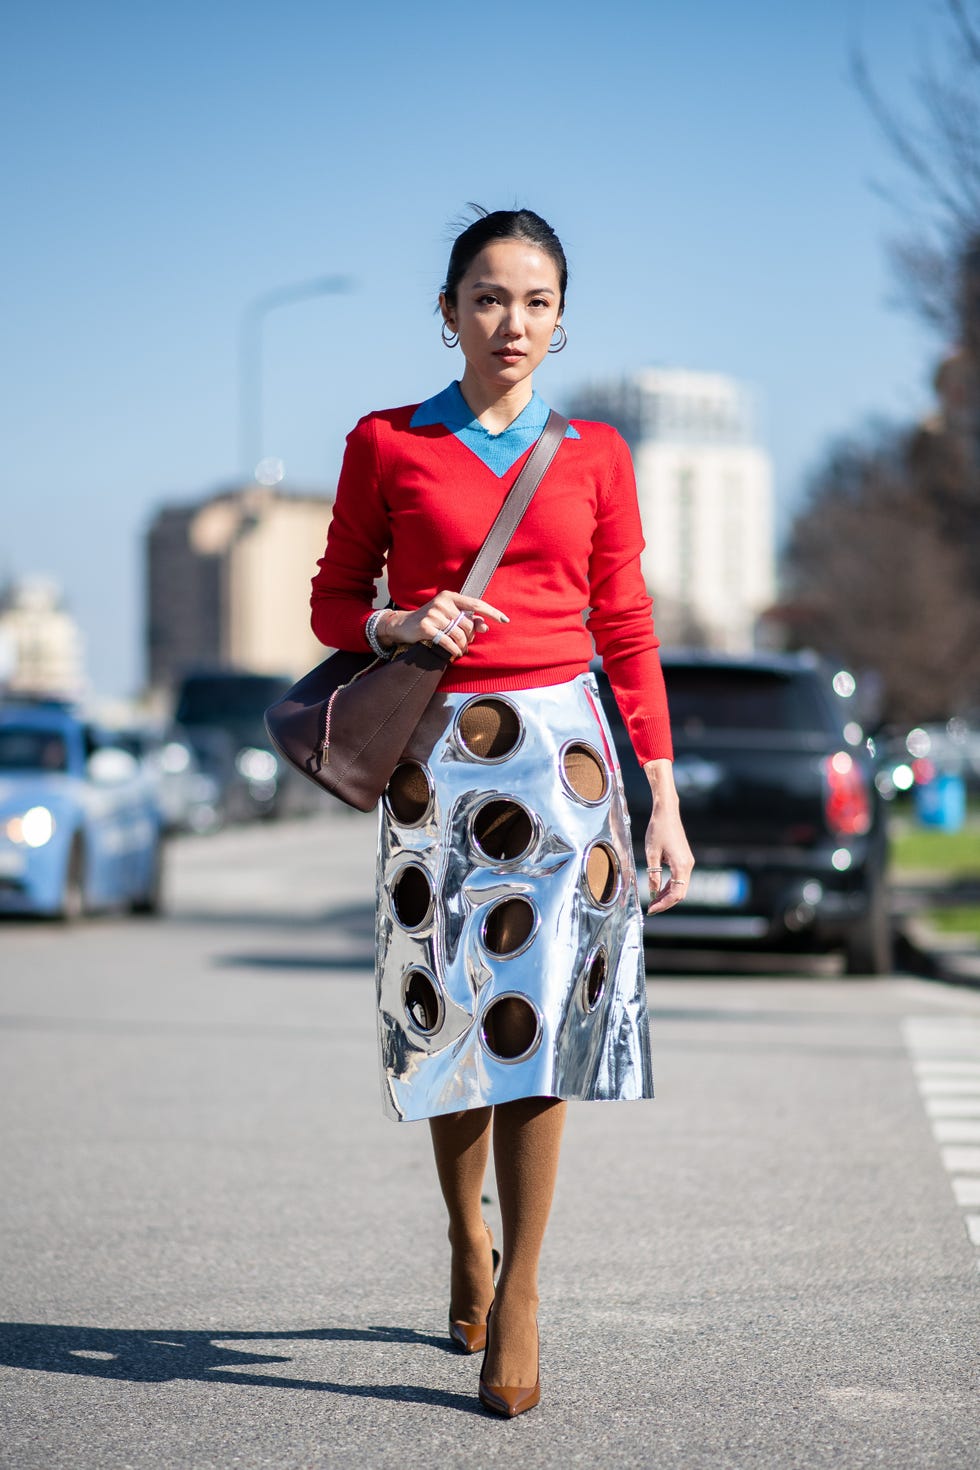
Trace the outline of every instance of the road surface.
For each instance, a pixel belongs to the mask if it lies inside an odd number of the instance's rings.
[[[655,973],[649,983],[658,1097],[654,1104],[573,1106],[542,1274],[542,1407],[511,1424],[486,1417],[474,1397],[480,1362],[449,1352],[445,1332],[448,1250],[424,1125],[395,1125],[381,1117],[374,1048],[371,916],[374,822],[339,810],[307,824],[255,827],[173,845],[167,919],[95,918],[73,930],[27,922],[0,925],[2,1052],[2,1465],[33,1470],[457,1466],[746,1467],[971,1467],[980,1463],[980,1416],[975,1392],[980,1238],[980,995],[903,977],[855,982],[770,965],[764,974]],[[499,1226],[489,1180],[488,1219]]]

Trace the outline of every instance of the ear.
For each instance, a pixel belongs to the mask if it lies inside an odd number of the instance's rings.
[[[444,323],[449,326],[452,330],[455,330],[455,319],[453,309],[448,302],[445,293],[441,292],[439,296],[439,305],[442,315]]]

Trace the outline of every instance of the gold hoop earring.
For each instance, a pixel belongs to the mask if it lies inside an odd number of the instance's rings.
[[[441,331],[441,335],[443,343],[447,348],[452,349],[458,345],[459,339],[458,331],[449,327],[449,335],[447,338],[447,328],[450,324],[444,320]]]
[[[554,346],[554,340],[547,351],[551,354],[555,354],[563,350],[567,344],[568,339],[566,331],[562,325],[558,324],[555,329],[559,336],[558,344]]]

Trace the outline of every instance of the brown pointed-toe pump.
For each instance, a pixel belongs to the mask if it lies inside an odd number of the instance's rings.
[[[486,1322],[474,1324],[459,1320],[454,1320],[450,1312],[449,1323],[449,1336],[454,1345],[461,1351],[470,1355],[483,1351],[486,1346]],[[500,1253],[493,1245],[493,1236],[490,1227],[486,1225],[487,1234],[490,1240],[492,1257],[492,1269],[494,1282],[498,1273],[501,1261]]]
[[[460,1351],[469,1354],[473,1354],[483,1351],[486,1345],[486,1324],[472,1324],[461,1321],[455,1321],[450,1318],[449,1323],[449,1337]]]
[[[531,1387],[519,1386],[491,1385],[486,1382],[484,1375],[486,1363],[486,1351],[478,1387],[479,1398],[484,1407],[490,1411],[503,1417],[513,1418],[537,1406],[541,1398],[540,1377],[540,1360],[535,1384]],[[492,1313],[488,1313],[488,1330]]]

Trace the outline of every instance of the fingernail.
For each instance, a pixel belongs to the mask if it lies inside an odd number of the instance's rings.
[[[498,616],[501,622],[505,623],[509,623],[510,621],[509,617],[501,612]]]

